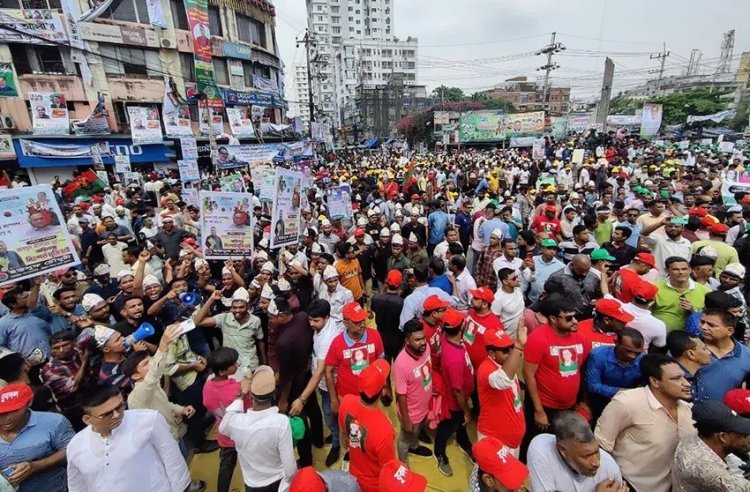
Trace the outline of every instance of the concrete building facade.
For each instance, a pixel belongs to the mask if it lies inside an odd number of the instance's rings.
[[[543,110],[543,88],[541,84],[524,76],[518,76],[507,80],[492,89],[480,93],[491,99],[500,99],[512,103],[518,112],[527,112]],[[550,86],[547,95],[547,111],[552,114],[563,114],[570,111],[570,87]]]

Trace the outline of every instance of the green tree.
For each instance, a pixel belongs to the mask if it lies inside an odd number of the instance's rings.
[[[462,89],[455,87],[449,87],[442,85],[433,90],[433,96],[438,99],[445,101],[460,101],[466,99],[466,97]]]

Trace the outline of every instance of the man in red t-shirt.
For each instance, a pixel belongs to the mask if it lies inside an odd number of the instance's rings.
[[[527,428],[521,445],[520,456],[521,461],[525,461],[529,443],[536,435],[548,431],[551,423],[559,412],[576,408],[581,381],[581,369],[588,354],[586,340],[577,333],[577,321],[575,317],[575,310],[568,299],[556,296],[541,304],[540,312],[548,319],[548,324],[539,327],[529,335],[525,350],[523,373],[527,391],[524,401],[524,412]]]
[[[462,329],[466,314],[449,307],[443,315],[443,331],[441,361],[441,373],[444,383],[444,392],[443,397],[446,401],[450,415],[439,423],[436,434],[434,449],[434,453],[438,462],[438,469],[444,476],[452,476],[453,472],[445,452],[447,441],[455,432],[457,443],[464,453],[471,457],[471,443],[466,428],[471,419],[472,414],[468,402],[474,387],[474,372],[469,358],[462,341]]]
[[[475,372],[479,365],[487,358],[487,353],[485,349],[485,337],[488,332],[498,330],[504,332],[504,328],[498,316],[491,311],[491,306],[494,300],[495,296],[489,288],[485,287],[481,287],[480,289],[470,290],[472,297],[471,306],[465,323],[463,335],[463,341]]]
[[[487,356],[477,370],[477,387],[480,403],[480,411],[477,426],[477,436],[479,440],[486,436],[494,437],[506,443],[516,458],[526,428],[520,389],[517,373],[520,369],[523,356],[524,346],[527,340],[527,332],[525,326],[520,323],[516,341],[503,331],[494,331],[487,334],[486,341]]]
[[[642,276],[646,274],[656,266],[656,261],[653,255],[646,253],[638,253],[630,264],[621,268],[614,273],[612,280],[612,295],[624,303],[632,302],[634,296],[633,291],[634,287],[642,280]]]
[[[331,401],[331,413],[337,413],[339,406],[339,400],[346,395],[358,395],[358,379],[363,370],[375,361],[384,358],[384,350],[381,338],[377,330],[367,329],[366,324],[368,312],[355,302],[350,302],[343,307],[342,313],[345,330],[332,341],[325,359],[325,365],[326,381]],[[387,402],[391,398],[391,388],[389,380],[384,397]],[[334,383],[334,370],[337,376]],[[335,387],[335,391],[330,390]]]
[[[430,347],[432,369],[439,371],[440,369],[441,339],[442,329],[442,319],[445,312],[450,304],[436,295],[431,295],[424,300],[423,307],[423,315],[420,319],[423,326],[427,342]]]
[[[589,351],[599,346],[608,345],[614,346],[616,342],[617,332],[625,327],[628,323],[634,319],[634,316],[624,310],[621,303],[618,300],[610,298],[596,300],[595,307],[595,318],[585,320],[578,322],[578,334],[583,337],[586,343],[586,350]]]
[[[554,204],[545,206],[543,215],[538,215],[531,223],[530,228],[537,236],[543,239],[556,239],[557,241],[561,241],[561,225],[559,219],[556,218],[557,208]]]
[[[384,391],[389,378],[390,369],[388,363],[383,359],[378,359],[361,372],[358,382],[358,396],[351,394],[347,395],[342,399],[338,416],[339,427],[342,431],[342,446],[347,449],[351,460],[349,471],[357,480],[363,492],[379,492],[379,476],[381,468],[390,461],[396,458],[394,447],[395,431],[392,424],[383,411],[378,408],[377,400]]]

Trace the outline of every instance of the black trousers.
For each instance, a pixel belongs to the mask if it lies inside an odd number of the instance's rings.
[[[206,433],[212,424],[213,417],[206,419],[207,411],[203,404],[203,389],[207,376],[207,371],[197,375],[195,382],[183,391],[178,390],[175,386],[174,393],[174,402],[184,406],[191,405],[195,408],[195,414],[187,420],[187,433],[185,437],[188,442],[196,448],[202,447],[206,440]]]
[[[465,450],[471,450],[472,444],[469,438],[464,422],[464,416],[463,411],[450,411],[450,418],[442,421],[438,424],[435,440],[434,451],[435,456],[445,456],[445,451],[447,442],[451,436],[455,433],[457,443]]]
[[[531,398],[527,393],[524,399],[524,413],[526,424],[526,432],[522,441],[519,452],[519,459],[526,464],[526,457],[529,445],[533,438],[540,434],[554,432],[552,423],[559,413],[573,409],[563,409],[561,410],[544,407],[544,410],[550,423],[550,427],[545,430],[538,428],[534,419],[534,406]]]
[[[237,461],[237,452],[235,448],[227,448],[221,447],[219,453],[219,467],[217,485],[217,492],[229,492],[232,478]]]
[[[281,480],[273,483],[269,485],[260,487],[252,487],[245,485],[245,492],[278,492],[280,484],[281,484]]]

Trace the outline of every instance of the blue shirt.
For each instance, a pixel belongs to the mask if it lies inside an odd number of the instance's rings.
[[[40,363],[49,358],[50,354],[49,338],[51,334],[50,326],[46,321],[27,312],[21,315],[15,315],[10,312],[0,319],[0,347],[4,347],[19,353],[34,365]]]
[[[492,218],[494,219],[484,221],[480,228],[480,234],[485,248],[489,245],[491,233],[497,228],[501,229],[502,234],[502,238],[504,239],[509,237],[509,229],[508,225],[498,217]]]
[[[428,283],[429,286],[441,289],[451,296],[452,292],[452,286],[449,280],[445,274],[432,278]]]
[[[740,387],[750,372],[750,348],[734,341],[734,349],[726,355],[720,359],[711,353],[711,363],[700,370],[700,377],[702,384],[698,387],[699,391],[693,395],[695,401],[710,400],[722,402],[726,392]]]
[[[632,224],[627,221],[624,221],[617,224],[616,223],[616,227],[625,227],[631,230],[632,232],[631,236],[626,240],[626,244],[638,249],[638,243],[640,232],[643,228],[643,224],[638,223]]]
[[[616,358],[614,346],[601,346],[593,349],[590,354],[586,363],[586,376],[588,388],[590,392],[610,399],[619,391],[624,388],[635,388],[641,378],[640,361],[644,354],[640,354],[632,363],[626,366]]]
[[[64,317],[53,313],[45,306],[38,306],[30,311],[33,315],[46,321],[49,325],[51,334],[53,334],[68,330],[75,330],[76,327],[72,324]],[[71,312],[75,316],[80,317],[86,314],[86,313],[80,304],[77,304]]]
[[[414,289],[412,293],[405,298],[399,321],[399,327],[402,331],[405,323],[413,318],[421,316],[424,311],[423,305],[425,300],[432,295],[436,295],[442,299],[450,303],[452,307],[455,303],[453,298],[441,289],[424,285]]]
[[[10,465],[19,463],[36,461],[50,456],[66,447],[75,434],[74,430],[68,420],[60,414],[45,412],[35,412],[30,410],[30,415],[27,424],[11,442],[7,442],[0,438],[0,470]],[[64,460],[63,463],[32,475],[20,484],[19,492],[67,492],[66,466]]]
[[[549,277],[554,273],[564,268],[565,266],[563,262],[558,258],[554,258],[548,263],[544,262],[541,255],[533,256],[535,266],[534,279],[531,283],[528,289],[528,297],[531,302],[536,302],[544,290],[544,285]],[[526,290],[525,285],[523,290]]]
[[[429,232],[428,243],[431,244],[436,245],[444,241],[445,235],[445,230],[449,222],[449,217],[443,210],[437,210],[428,215],[428,220]]]

